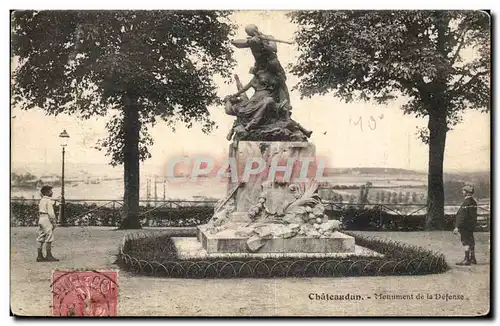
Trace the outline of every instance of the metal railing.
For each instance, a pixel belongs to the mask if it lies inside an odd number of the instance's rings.
[[[171,207],[176,207],[184,205],[193,206],[201,206],[214,205],[218,201],[213,199],[205,200],[180,200],[176,199],[160,200],[150,200],[140,199],[139,201],[140,205],[145,206],[153,206],[159,204],[159,203],[163,204],[174,205]],[[121,207],[123,204],[123,199],[65,199],[65,203],[95,204],[100,203],[110,203],[119,204]],[[30,204],[38,204],[41,199],[11,198],[10,202],[16,202]],[[59,203],[59,199],[55,198],[52,200],[57,204]]]
[[[324,201],[326,210],[341,218],[345,216],[352,220],[369,214],[371,218],[378,217],[378,224],[380,228],[384,223],[384,218],[391,217],[396,217],[401,219],[401,224],[412,223],[412,218],[422,216],[427,214],[427,206],[423,204],[393,203],[372,203],[366,204],[352,203],[328,201]],[[140,210],[139,215],[142,220],[153,220],[155,222],[169,217],[162,216],[162,212],[183,208],[206,208],[209,215],[218,201],[214,200],[140,200]],[[102,210],[109,209],[117,215],[123,204],[123,200],[109,199],[99,199],[95,200],[81,199],[66,199],[66,205],[79,204],[84,208],[72,219],[77,219]],[[478,223],[484,224],[487,229],[490,225],[490,204],[478,204]],[[21,199],[13,198],[10,203],[16,203],[30,205],[38,204],[39,200],[33,199]],[[445,213],[447,216],[456,214],[460,204],[453,204],[449,205],[445,205]]]
[[[344,224],[355,220],[358,224],[361,217],[367,216],[366,220],[370,219],[373,225],[374,219],[378,219],[373,227],[377,229],[382,229],[388,219],[392,223],[397,223],[403,229],[410,229],[415,228],[415,223],[425,221],[420,219],[427,214],[427,205],[423,204],[391,203],[360,204],[358,203],[344,203],[326,202],[327,211],[336,212],[338,217]],[[490,230],[490,204],[478,204],[477,224],[479,230]],[[449,224],[453,224],[455,215],[461,204],[452,204],[450,205],[445,205],[445,223]]]

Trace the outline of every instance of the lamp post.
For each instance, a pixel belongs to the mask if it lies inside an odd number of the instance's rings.
[[[61,226],[66,226],[65,207],[65,183],[64,179],[65,173],[65,149],[67,145],[68,141],[70,137],[66,130],[63,130],[60,134],[59,136],[61,141],[62,153],[62,163],[61,186],[61,198],[59,216],[59,221]]]

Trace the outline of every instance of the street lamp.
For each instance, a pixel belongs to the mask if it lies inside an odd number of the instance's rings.
[[[61,226],[66,226],[65,209],[65,183],[64,179],[65,171],[65,147],[67,146],[69,138],[70,138],[69,135],[66,130],[64,130],[60,133],[59,137],[61,142],[62,152],[62,167],[61,184],[62,182],[61,189],[61,198],[59,216],[59,221]]]

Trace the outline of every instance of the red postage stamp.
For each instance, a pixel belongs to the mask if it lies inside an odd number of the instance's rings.
[[[117,271],[53,271],[51,291],[52,289],[52,308],[53,316],[117,316],[118,293],[117,276]]]

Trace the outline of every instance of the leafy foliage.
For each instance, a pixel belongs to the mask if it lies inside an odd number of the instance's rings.
[[[147,127],[156,124],[158,117],[173,127],[177,120],[191,127],[196,122],[201,123],[204,131],[209,132],[214,124],[209,118],[207,107],[219,101],[212,78],[216,73],[226,78],[230,76],[229,71],[233,64],[232,51],[229,41],[235,27],[228,20],[229,12],[207,11],[13,11],[12,16],[12,54],[18,62],[13,81],[13,103],[25,110],[40,107],[49,115],[67,114],[76,115],[84,119],[115,113],[108,125],[109,137],[100,141],[99,147],[105,149],[115,165],[123,162],[123,109],[125,105],[125,95],[137,98],[141,128],[140,159],[149,158],[147,147],[153,143],[147,132]]]
[[[462,112],[467,109],[490,110],[490,18],[487,13],[479,11],[301,11],[290,14],[291,20],[299,25],[296,38],[301,55],[291,71],[301,78],[298,87],[302,95],[309,97],[315,94],[324,94],[332,91],[335,95],[348,102],[356,99],[386,103],[397,96],[406,100],[401,108],[405,114],[413,114],[418,117],[428,117],[427,129],[418,129],[417,134],[421,140],[429,145],[428,198],[428,209],[427,229],[439,229],[443,227],[444,217],[443,163],[446,140],[446,132],[462,120]]]
[[[357,99],[386,103],[399,94],[409,98],[402,108],[405,114],[414,114],[418,117],[428,116],[430,110],[445,110],[449,128],[460,121],[460,112],[469,108],[488,111],[490,103],[489,77],[490,69],[490,18],[485,12],[475,11],[296,11],[289,16],[299,27],[296,38],[301,55],[291,71],[301,78],[298,87],[302,95],[307,97],[332,91],[347,102]]]

